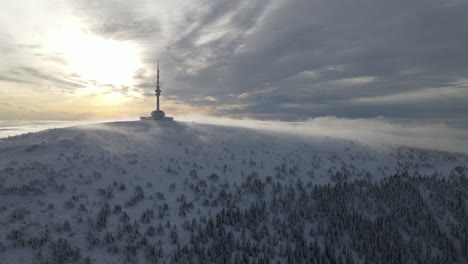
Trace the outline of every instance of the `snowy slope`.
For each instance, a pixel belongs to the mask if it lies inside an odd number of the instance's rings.
[[[50,130],[0,140],[0,263],[268,263],[345,261],[361,263],[365,261],[380,263],[441,261],[459,263],[468,261],[468,190],[467,171],[468,159],[466,155],[394,146],[371,147],[347,140],[318,137],[302,137],[250,129],[177,122],[121,122]]]

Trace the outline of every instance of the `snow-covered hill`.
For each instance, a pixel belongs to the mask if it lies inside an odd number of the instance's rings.
[[[301,136],[249,129],[177,122],[120,122],[49,130],[0,140],[0,263],[315,263],[409,263],[466,263],[468,259],[468,159],[466,155],[394,146],[368,146],[351,141],[332,138]]]

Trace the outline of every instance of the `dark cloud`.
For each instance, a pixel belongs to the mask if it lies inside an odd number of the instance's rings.
[[[46,81],[52,83],[56,85],[56,87],[73,90],[79,88],[83,88],[87,86],[86,83],[82,83],[81,81],[77,81],[69,80],[60,77],[56,77],[56,75],[43,72],[37,69],[32,68],[28,67],[24,67],[20,69],[25,73],[44,81]]]
[[[95,33],[103,36],[109,38],[121,40],[135,40],[155,38],[161,31],[159,18],[155,17],[151,17],[145,18],[143,15],[144,5],[135,2],[129,1],[89,0],[80,0],[75,2],[76,9],[76,13],[82,17],[87,24],[90,30]]]
[[[29,108],[21,106],[11,104],[7,102],[4,102],[0,101],[0,105],[8,108],[23,110],[34,111],[36,110]]]
[[[38,58],[43,61],[48,61],[63,65],[67,65],[69,63],[63,58],[63,54],[46,54],[39,52],[38,53],[34,53],[34,56]]]
[[[160,33],[160,28],[158,24],[154,21],[145,19],[137,21],[133,21],[126,17],[115,17],[106,23],[96,24],[91,25],[92,31],[98,34],[115,39],[122,40],[134,40],[147,38],[155,35]]]
[[[16,83],[27,84],[35,84],[32,82],[21,79],[11,77],[7,76],[1,76],[0,74],[0,81],[12,82]]]

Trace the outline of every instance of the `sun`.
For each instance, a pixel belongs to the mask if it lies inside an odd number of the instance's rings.
[[[132,104],[132,100],[141,96],[139,91],[132,89],[137,83],[134,77],[137,71],[145,67],[142,58],[142,47],[136,42],[114,39],[94,34],[92,30],[82,27],[79,23],[72,21],[45,36],[43,45],[49,53],[54,54],[62,59],[56,69],[85,86],[75,89],[67,95],[69,100],[79,102],[83,107],[84,111],[93,111],[106,114],[112,109],[113,114],[118,113],[127,106]]]
[[[111,105],[118,105],[124,103],[126,100],[126,98],[122,93],[118,92],[112,92],[103,96],[103,101]]]
[[[99,38],[96,36],[86,36],[75,40],[67,46],[64,55],[70,64],[70,68],[84,78],[92,80],[104,84],[128,84],[132,81],[134,73],[139,67],[139,58],[138,49],[131,43]]]
[[[53,49],[62,54],[67,64],[67,69],[75,74],[77,74],[82,78],[98,84],[125,85],[131,85],[136,70],[141,69],[140,51],[139,47],[133,42],[108,39],[96,35],[88,34],[74,28],[63,31],[53,42]]]

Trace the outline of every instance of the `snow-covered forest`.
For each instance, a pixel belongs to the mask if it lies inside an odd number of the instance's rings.
[[[122,122],[49,130],[0,140],[0,263],[265,263],[468,263],[468,155],[397,146],[369,146],[344,139],[300,136],[251,129],[176,122]]]

